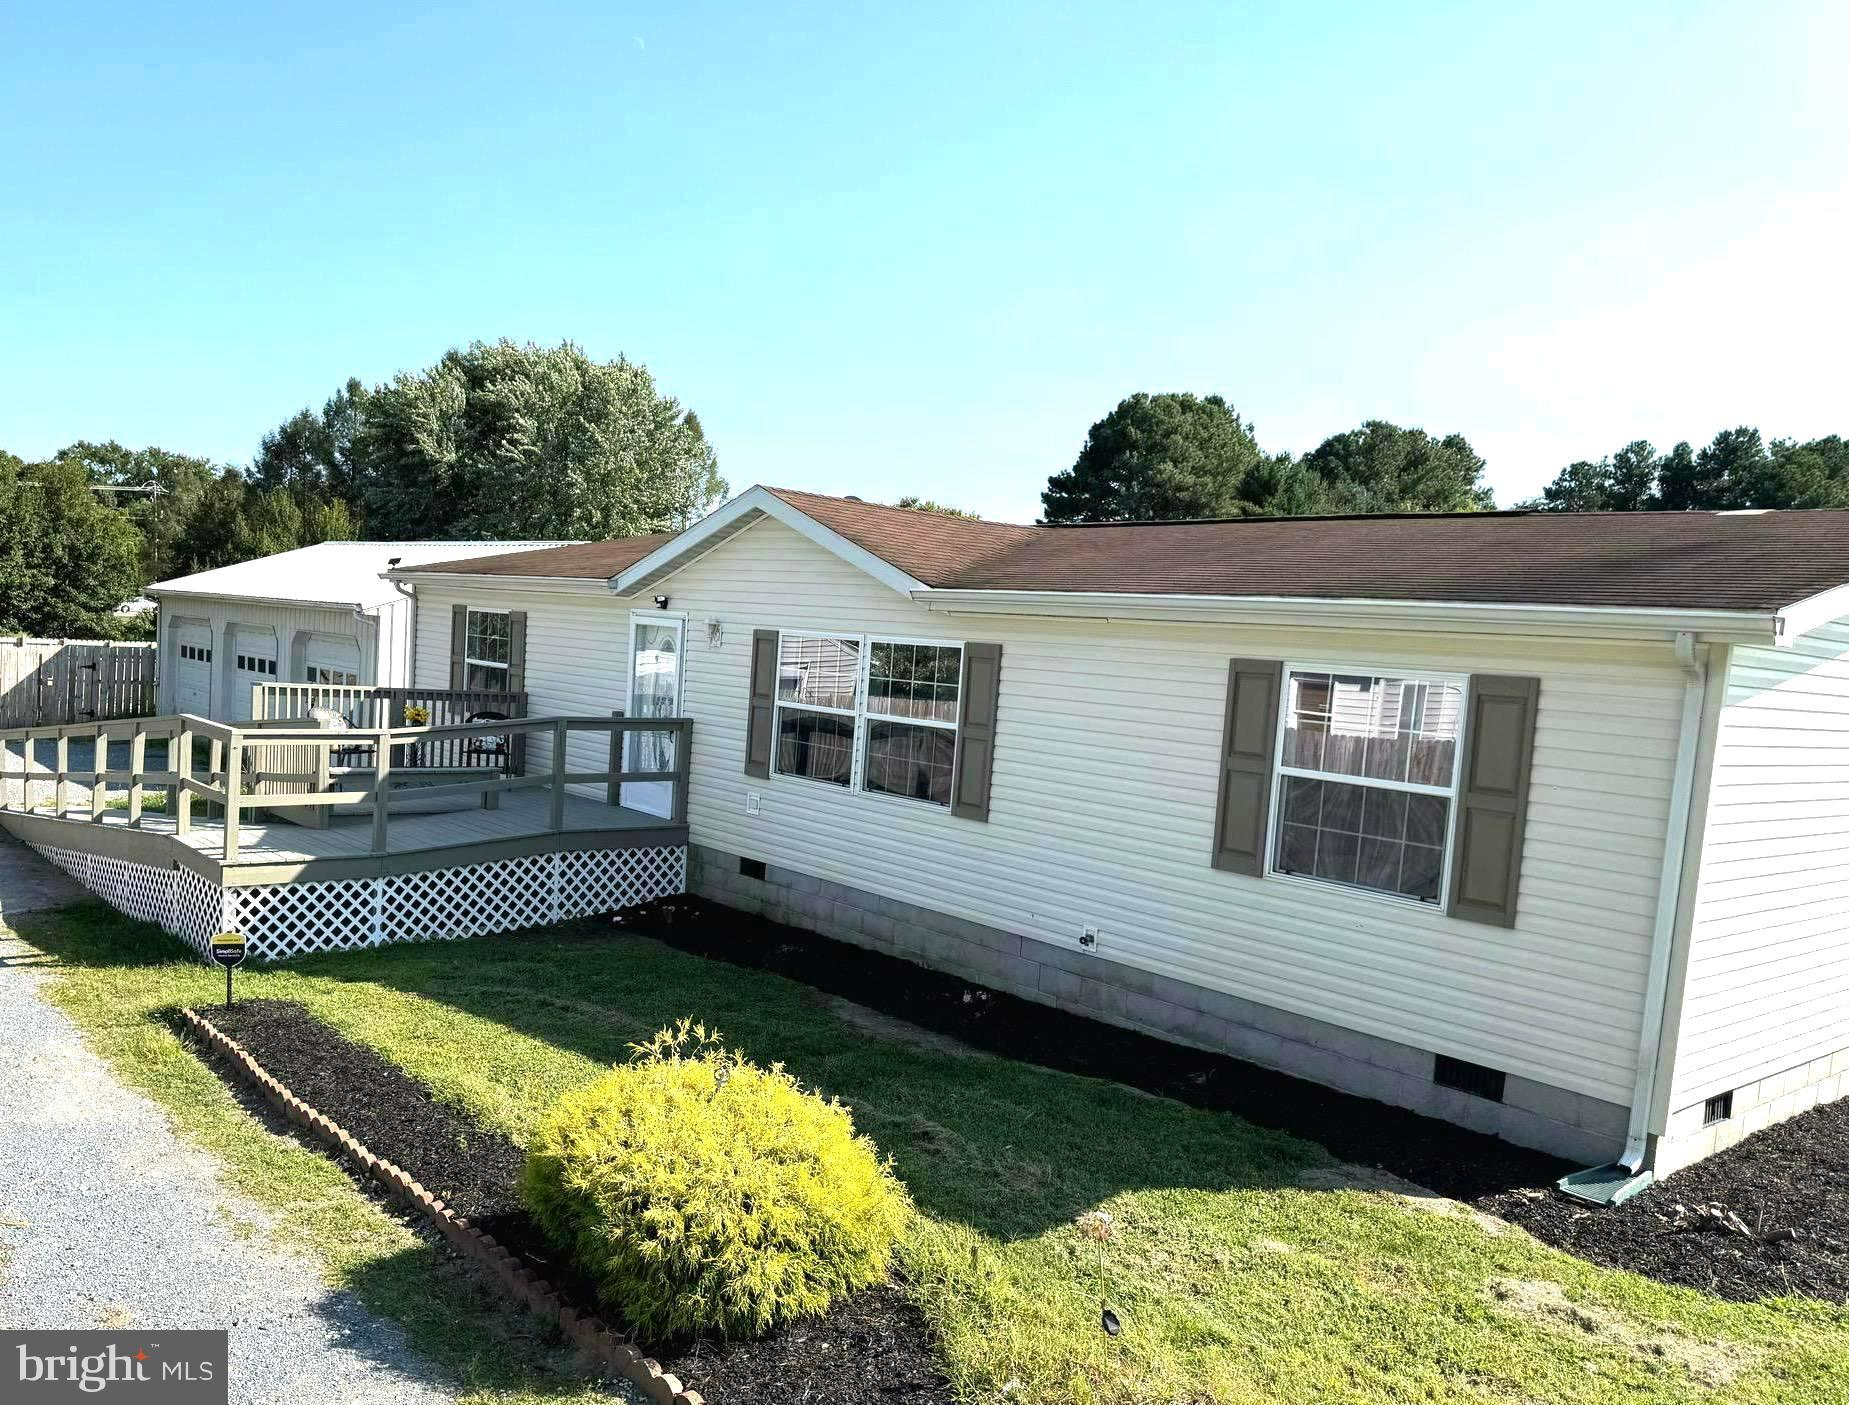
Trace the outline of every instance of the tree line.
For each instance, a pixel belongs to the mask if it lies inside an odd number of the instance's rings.
[[[149,583],[327,540],[598,539],[677,528],[700,516],[727,491],[697,416],[658,388],[646,368],[622,358],[597,363],[572,343],[550,348],[501,340],[450,350],[434,365],[373,387],[351,378],[316,410],[306,407],[263,437],[249,465],[231,467],[170,450],[78,441],[46,461],[27,463],[0,450],[0,633],[129,637],[148,626],[110,613]],[[1465,438],[1371,419],[1300,454],[1262,449],[1254,426],[1222,395],[1135,393],[1092,425],[1072,466],[1047,479],[1041,520],[1052,523],[1355,513],[1480,511],[1494,507],[1482,458]],[[1849,447],[1841,437],[1765,442],[1756,428],[1726,429],[1698,451],[1685,441],[1664,453],[1638,440],[1599,460],[1570,463],[1526,508],[1550,511],[1634,511],[1849,507]],[[927,497],[905,497],[900,507],[970,516]]]
[[[34,464],[0,450],[0,633],[133,637],[149,626],[110,613],[150,583],[328,540],[596,539],[671,529],[696,519],[727,490],[697,416],[660,390],[645,367],[622,358],[598,363],[573,344],[543,347],[501,340],[450,350],[434,365],[371,388],[351,378],[316,411],[307,407],[264,436],[249,465],[232,466],[169,450],[82,441]]]
[[[1220,395],[1138,393],[1127,398],[1093,425],[1072,467],[1052,476],[1042,496],[1043,521],[1054,523],[1350,513],[1478,511],[1494,507],[1483,460],[1460,433],[1437,436],[1378,420],[1330,437],[1303,455],[1261,450],[1251,423]],[[1551,511],[1664,511],[1849,507],[1849,445],[1839,436],[1765,442],[1755,427],[1722,430],[1700,451],[1684,441],[1662,454],[1646,441],[1633,441],[1605,459],[1571,463],[1523,509]]]

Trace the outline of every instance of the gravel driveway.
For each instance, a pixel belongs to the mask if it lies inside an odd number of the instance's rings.
[[[349,1294],[327,1289],[312,1263],[237,1235],[227,1216],[261,1224],[264,1212],[224,1191],[214,1161],[176,1136],[154,1104],[119,1085],[66,1017],[40,998],[36,953],[0,927],[0,1051],[7,1063],[0,1085],[0,1328],[229,1327],[232,1401],[343,1405],[437,1402],[455,1398],[438,1371],[408,1348],[397,1329],[373,1317]],[[67,901],[70,889],[34,855],[0,834],[0,914]]]

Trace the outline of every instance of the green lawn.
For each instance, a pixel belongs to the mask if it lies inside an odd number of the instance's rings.
[[[538,934],[317,958],[239,978],[243,993],[295,999],[519,1141],[552,1097],[624,1056],[627,1043],[684,1014],[717,1026],[756,1061],[783,1060],[798,1077],[849,1102],[861,1127],[893,1156],[922,1213],[902,1255],[914,1292],[943,1336],[953,1375],[967,1401],[1168,1405],[1172,1402],[1587,1402],[1849,1402],[1849,1311],[1803,1300],[1742,1307],[1584,1264],[1492,1222],[1420,1209],[1381,1192],[1325,1189],[1330,1158],[1317,1146],[1120,1087],[966,1053],[862,1017],[779,977],[715,964],[592,924]],[[182,1128],[222,1157],[229,1175],[278,1214],[278,1231],[324,1255],[332,1275],[405,1324],[423,1348],[463,1366],[483,1391],[575,1391],[558,1359],[359,1195],[330,1163],[253,1129],[212,1077],[184,1053],[161,1012],[222,997],[222,983],[161,934],[92,906],[20,921],[22,935],[62,960],[53,994],[125,1076],[170,1106]],[[1109,1210],[1121,1231],[1107,1255],[1110,1297],[1126,1327],[1115,1341],[1098,1331],[1097,1255],[1071,1222],[1091,1209]]]

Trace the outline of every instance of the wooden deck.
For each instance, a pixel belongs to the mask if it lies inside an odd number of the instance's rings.
[[[239,859],[223,862],[223,820],[195,815],[189,834],[177,837],[170,816],[145,814],[139,827],[130,827],[124,811],[107,811],[96,821],[14,811],[0,814],[0,824],[28,842],[82,850],[138,862],[181,863],[223,887],[337,880],[416,871],[540,853],[685,844],[687,826],[642,811],[567,795],[562,829],[549,830],[549,797],[531,790],[504,793],[497,809],[468,808],[435,813],[406,813],[394,807],[386,853],[373,853],[370,816],[341,817],[322,830],[264,816],[246,817],[239,827]]]
[[[99,743],[126,724],[0,730],[0,828],[31,844],[124,915],[160,926],[206,956],[215,933],[239,931],[257,958],[273,959],[405,941],[459,938],[540,926],[617,910],[684,891],[688,830],[685,822],[691,725],[686,719],[506,718],[457,725],[346,729],[284,723],[235,728],[185,714],[133,722],[126,759]],[[497,764],[460,767],[420,764],[453,743],[460,752],[490,747]],[[651,770],[625,767],[630,732],[664,734],[667,742],[642,754]],[[576,758],[595,757],[590,771],[573,769],[569,743],[581,732],[596,738]],[[56,748],[49,774],[33,752],[47,738]]]

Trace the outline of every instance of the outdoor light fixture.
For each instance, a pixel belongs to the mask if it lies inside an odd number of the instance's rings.
[[[670,597],[664,594],[654,596],[654,602],[657,608],[664,610],[668,608]]]

